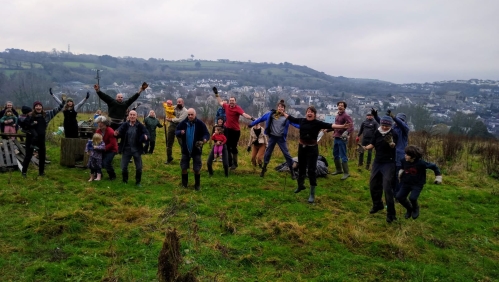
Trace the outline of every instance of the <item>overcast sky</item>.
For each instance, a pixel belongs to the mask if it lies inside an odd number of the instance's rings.
[[[345,1],[323,0],[253,0],[249,1],[233,0],[123,0],[119,1],[93,0],[1,0],[0,50],[16,48],[34,51],[67,50],[70,43],[72,53],[151,58],[174,60],[189,58],[192,53],[196,59],[225,59],[258,62],[289,63],[307,66],[334,76],[377,79],[399,83],[478,78],[499,80],[499,1],[495,0],[355,0]]]

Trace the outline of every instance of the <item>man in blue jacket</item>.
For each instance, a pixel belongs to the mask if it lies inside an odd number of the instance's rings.
[[[181,149],[182,156],[180,164],[182,172],[182,186],[187,189],[188,179],[188,172],[191,158],[193,161],[193,169],[195,176],[195,190],[200,191],[200,171],[202,167],[201,155],[203,146],[210,138],[209,132],[205,124],[200,120],[196,118],[196,112],[193,108],[187,109],[187,118],[180,122],[176,128],[175,135],[182,140]]]
[[[133,157],[136,169],[136,185],[141,187],[142,165],[141,155],[143,154],[143,142],[149,140],[149,134],[145,126],[137,120],[137,112],[133,110],[129,112],[127,121],[122,123],[121,126],[113,133],[117,137],[122,138],[122,141],[119,145],[119,151],[122,155],[121,163],[122,175],[122,180],[125,184],[128,183],[128,165],[132,157]]]

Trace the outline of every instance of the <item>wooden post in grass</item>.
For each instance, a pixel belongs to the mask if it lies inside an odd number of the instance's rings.
[[[83,161],[83,166],[87,166],[86,165],[88,161],[88,156],[85,152],[85,148],[87,141],[86,139],[72,138],[61,138],[61,145],[60,164],[64,166],[73,167],[75,166],[77,161]]]

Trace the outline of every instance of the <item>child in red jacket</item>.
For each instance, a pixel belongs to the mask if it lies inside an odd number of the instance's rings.
[[[222,157],[223,147],[227,140],[224,134],[224,130],[223,127],[216,127],[215,129],[215,133],[213,134],[212,139],[215,143],[214,148],[214,161],[216,161],[218,156],[220,157],[220,161],[222,161]]]

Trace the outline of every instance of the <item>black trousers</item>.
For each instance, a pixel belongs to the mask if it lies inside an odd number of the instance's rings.
[[[318,145],[311,146],[307,146],[299,145],[298,150],[298,169],[299,167],[298,182],[303,181],[307,174],[308,169],[308,174],[310,186],[317,186],[316,175],[318,155],[319,155],[318,149]]]
[[[234,154],[238,155],[238,148],[237,148],[240,137],[240,130],[236,130],[227,128],[226,131],[227,143],[226,141],[227,149],[229,154],[228,155],[229,166],[233,166],[233,156]]]
[[[28,167],[33,156],[34,150],[32,147],[33,145],[38,147],[39,170],[39,174],[43,174],[44,172],[45,163],[46,157],[46,153],[45,136],[39,135],[36,142],[33,142],[33,138],[30,133],[27,135],[26,144],[26,154],[22,164],[23,168],[22,169],[22,173],[27,173]]]

